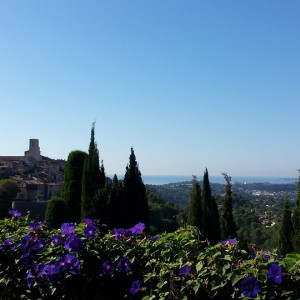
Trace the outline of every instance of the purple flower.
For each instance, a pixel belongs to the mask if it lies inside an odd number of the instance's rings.
[[[114,272],[114,266],[113,262],[109,261],[111,260],[106,260],[102,265],[102,273],[105,275],[107,275],[111,276]]]
[[[58,265],[62,267],[62,269],[66,270],[70,273],[74,275],[78,273],[80,268],[80,262],[76,257],[74,254],[68,254],[66,255],[58,261]]]
[[[17,210],[10,210],[9,213],[13,219],[17,219],[17,218],[21,217],[21,213]]]
[[[70,235],[66,240],[65,244],[65,248],[66,250],[70,250],[76,252],[80,251],[83,247],[83,241],[79,238],[73,235]]]
[[[186,266],[181,267],[179,270],[179,275],[180,275],[188,276],[190,274],[191,266],[186,265]]]
[[[15,243],[13,243],[11,238],[9,238],[5,240],[2,244],[0,248],[0,252],[4,252],[10,249],[14,249],[15,245]]]
[[[63,244],[63,238],[61,236],[57,235],[53,235],[51,238],[51,242],[55,245],[58,245]]]
[[[25,235],[21,240],[21,244],[20,242],[21,247],[24,251],[28,251],[31,246],[33,243],[32,237],[28,234],[29,235]]]
[[[47,264],[43,266],[38,274],[38,277],[43,276],[50,282],[53,283],[57,282],[60,278],[61,277],[60,270],[55,264]]]
[[[40,239],[36,240],[33,244],[33,250],[38,251],[44,250],[46,246],[46,241],[43,239]]]
[[[41,227],[41,223],[37,222],[35,222],[31,223],[28,227],[28,230],[26,231],[30,231],[36,233]]]
[[[128,230],[130,230],[132,234],[136,235],[137,234],[141,234],[145,228],[145,224],[140,222],[133,227]]]
[[[31,270],[29,270],[26,277],[25,278],[26,282],[27,280],[27,285],[29,289],[30,289],[32,285],[36,282],[36,277]]]
[[[71,235],[75,232],[76,226],[72,223],[63,223],[61,226],[61,232],[62,230],[61,234],[64,235],[70,236]]]
[[[268,279],[272,280],[275,285],[277,285],[281,284],[282,280],[283,273],[281,269],[278,264],[279,263],[273,263],[270,267],[267,277]]]
[[[221,244],[224,245],[233,246],[237,241],[235,237],[234,239],[230,239],[222,241]]]
[[[131,235],[131,231],[130,230],[126,230],[122,228],[117,229],[115,228],[113,229],[115,234],[111,236],[114,238],[121,239],[124,237],[129,237]]]
[[[252,276],[249,276],[249,277],[242,280],[241,282],[241,286],[242,292],[245,296],[250,297],[256,297],[259,292],[261,291],[261,287],[260,287],[256,278]]]
[[[27,252],[22,255],[22,259],[25,265],[30,267],[31,266],[32,266],[34,258],[33,255],[32,255],[28,252]]]
[[[96,227],[93,225],[87,225],[84,229],[84,236],[87,238],[93,237],[95,235]]]
[[[98,224],[98,221],[95,219],[91,219],[85,218],[81,221],[87,225],[85,226],[90,225],[94,225],[94,226]]]
[[[140,290],[141,292],[140,281],[138,280],[135,281],[134,282],[133,280],[132,285],[130,289],[130,293],[133,295],[139,292]]]
[[[122,257],[119,262],[118,267],[119,270],[127,273],[131,270],[131,264],[129,260],[125,257]]]

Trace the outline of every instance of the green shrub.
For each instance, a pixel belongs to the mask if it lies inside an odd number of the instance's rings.
[[[213,246],[208,245],[206,241],[202,241],[198,230],[194,227],[182,228],[172,233],[164,233],[159,236],[146,236],[143,232],[144,224],[140,223],[129,229],[116,229],[109,231],[105,226],[92,219],[85,219],[81,224],[63,223],[60,229],[52,229],[44,222],[34,222],[29,225],[26,217],[16,217],[11,219],[0,220],[0,299],[126,299],[219,299],[250,299],[249,296],[259,299],[300,299],[300,256],[295,254],[284,257],[278,257],[275,250],[259,251],[252,255],[240,249],[238,241],[230,239]]]
[[[69,219],[69,215],[66,203],[62,198],[58,196],[54,196],[49,200],[46,211],[45,216],[45,220],[54,228],[59,228],[63,222],[67,222]]]

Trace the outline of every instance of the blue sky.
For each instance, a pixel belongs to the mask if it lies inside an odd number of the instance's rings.
[[[22,155],[28,148],[30,138],[39,138],[42,155],[50,157],[66,159],[70,151],[78,149],[88,151],[91,123],[96,120],[96,140],[107,174],[124,174],[129,159],[130,147],[134,149],[142,174],[202,175],[206,166],[210,175],[220,175],[224,171],[233,176],[263,176],[296,177],[300,166],[300,140],[297,133],[300,127],[300,2],[269,0],[193,1],[162,0],[82,1],[72,0],[18,1],[2,0],[0,4],[0,74],[1,140],[0,155]]]

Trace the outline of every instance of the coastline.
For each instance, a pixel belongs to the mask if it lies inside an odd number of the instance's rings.
[[[232,184],[239,183],[247,184],[248,183],[258,183],[281,184],[290,184],[298,182],[298,178],[288,177],[276,177],[242,176],[231,176]],[[168,175],[167,175],[142,175],[142,177],[144,184],[155,185],[161,185],[165,184],[192,181],[193,176]],[[225,184],[224,176],[210,176],[209,179],[211,183]],[[197,178],[200,182],[202,180],[202,176],[197,176]]]

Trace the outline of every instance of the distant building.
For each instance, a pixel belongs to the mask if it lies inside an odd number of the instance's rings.
[[[30,139],[29,142],[29,150],[24,152],[24,156],[0,156],[0,161],[5,162],[17,162],[19,161],[28,163],[33,162],[38,162],[42,160],[41,153],[40,154],[39,140],[37,139]]]
[[[15,180],[20,189],[20,192],[12,203],[12,208],[20,210],[24,216],[30,211],[30,217],[34,219],[43,219],[45,215],[48,200],[53,196],[60,195],[62,187],[65,164],[65,160],[56,160],[41,155],[38,139],[29,139],[29,150],[25,151],[23,156],[0,156],[0,179],[4,179],[9,178]]]

